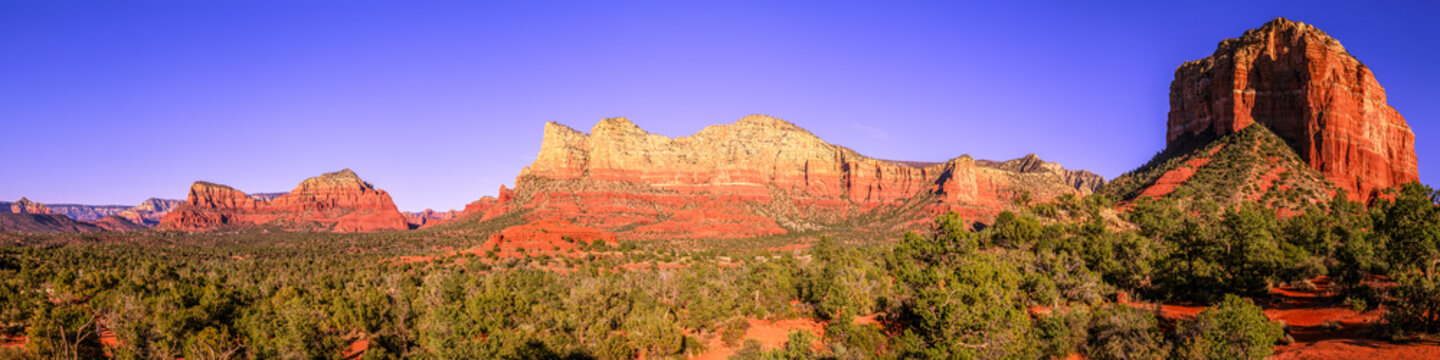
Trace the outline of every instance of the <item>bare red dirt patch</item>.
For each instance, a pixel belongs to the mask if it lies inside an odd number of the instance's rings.
[[[771,321],[767,320],[749,319],[749,327],[741,339],[754,339],[760,341],[762,350],[770,350],[782,348],[787,342],[789,334],[796,330],[804,330],[809,332],[818,339],[823,338],[825,323],[811,319],[790,319]],[[693,358],[695,360],[720,360],[727,359],[739,349],[726,346],[719,336],[715,336],[705,344],[707,351]],[[853,321],[856,325],[877,324],[878,313],[864,316],[856,316]],[[822,346],[818,341],[811,346]]]
[[[567,252],[574,251],[579,247],[601,241],[610,246],[618,246],[615,234],[595,228],[576,225],[560,218],[549,218],[521,225],[509,227],[496,234],[491,236],[489,240],[471,251],[477,252],[496,251],[502,256],[522,257],[526,254]]]
[[[4,335],[0,335],[0,348],[23,348],[28,340],[25,336],[21,335],[15,336]]]
[[[1192,163],[1197,163],[1201,165],[1208,163],[1208,159],[1197,159],[1188,160],[1185,165],[1180,166],[1163,174],[1156,180],[1154,184],[1144,189],[1139,196],[1144,197],[1159,198],[1169,194],[1195,174],[1197,168],[1189,166]]]
[[[1274,321],[1282,322],[1287,325],[1287,333],[1294,339],[1294,343],[1275,347],[1272,359],[1306,359],[1327,360],[1350,359],[1440,359],[1440,343],[1425,341],[1398,343],[1366,338],[1361,334],[1361,330],[1379,321],[1383,310],[1374,310],[1358,312],[1346,306],[1332,289],[1328,278],[1322,277],[1312,281],[1314,289],[1302,289],[1291,287],[1279,287],[1271,290],[1272,299],[1260,302],[1266,316]],[[1170,304],[1130,303],[1134,307],[1158,310],[1162,317],[1173,320],[1192,318],[1206,307],[1200,306]]]
[[[348,360],[361,359],[365,352],[370,347],[370,340],[361,338],[352,341],[341,351],[341,359]]]

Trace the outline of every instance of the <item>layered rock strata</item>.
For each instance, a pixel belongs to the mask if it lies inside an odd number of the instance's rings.
[[[228,186],[201,181],[192,184],[187,200],[164,217],[158,229],[197,231],[267,225],[292,230],[313,230],[343,232],[362,232],[409,229],[404,216],[398,211],[387,193],[362,180],[352,171],[347,169],[307,179],[290,192],[269,200],[260,200]]]
[[[454,210],[450,210],[443,212],[438,212],[431,209],[427,209],[420,212],[406,212],[402,213],[406,219],[407,223],[416,228],[425,227],[428,225],[434,225],[457,217],[462,212]]]
[[[13,203],[10,203],[8,208],[10,213],[27,214],[53,214],[50,208],[44,204],[34,202],[24,197]]]
[[[971,219],[982,220],[1015,205],[1013,199],[1025,194],[1040,201],[1064,194],[1085,195],[1104,180],[1092,174],[1067,170],[1032,157],[1018,169],[981,164],[966,155],[941,163],[921,163],[881,160],[863,156],[848,148],[829,144],[794,124],[768,116],[752,114],[732,124],[710,126],[691,136],[674,138],[648,133],[624,118],[603,119],[587,134],[556,123],[546,123],[541,148],[535,162],[520,173],[513,192],[503,188],[498,199],[477,201],[461,215],[466,218],[483,211],[482,220],[513,212],[532,220],[556,218],[617,233],[623,238],[653,239],[674,238],[734,238],[781,234],[791,231],[834,228],[865,216],[868,224],[910,228],[945,210],[956,210]]]
[[[1311,25],[1278,18],[1237,38],[1222,41],[1212,56],[1182,64],[1176,71],[1170,94],[1171,109],[1168,117],[1167,146],[1175,146],[1188,138],[1223,136],[1256,124],[1264,125],[1288,143],[1308,164],[1357,200],[1368,200],[1379,190],[1419,180],[1413,134],[1403,117],[1387,103],[1385,90],[1378,84],[1372,71],[1352,55],[1335,39]]]

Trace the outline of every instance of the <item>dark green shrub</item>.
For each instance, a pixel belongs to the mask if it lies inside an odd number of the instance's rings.
[[[1281,325],[1270,321],[1263,313],[1261,308],[1253,304],[1251,300],[1227,294],[1223,299],[1209,308],[1202,311],[1192,320],[1183,322],[1178,332],[1180,343],[1175,357],[1186,359],[1262,359],[1268,357],[1277,343],[1284,335]]]
[[[1085,354],[1088,359],[1100,360],[1121,359],[1131,360],[1150,359],[1163,359],[1168,356],[1169,346],[1165,342],[1154,313],[1126,306],[1119,306],[1096,310],[1088,330],[1088,339],[1085,344]]]
[[[729,322],[721,331],[721,339],[726,346],[734,347],[740,344],[743,337],[750,326],[749,322],[742,319],[737,319]]]
[[[1440,333],[1440,282],[1432,278],[1418,274],[1402,274],[1397,279],[1398,285],[1391,290],[1385,304],[1387,310],[1384,316],[1385,323],[1384,334],[1392,338],[1400,338],[1415,334],[1433,334]]]

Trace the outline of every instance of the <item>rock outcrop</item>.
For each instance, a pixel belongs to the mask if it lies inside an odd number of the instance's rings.
[[[8,208],[10,213],[27,214],[53,214],[50,208],[44,204],[34,202],[24,197],[13,203],[10,203]]]
[[[973,220],[983,220],[1015,205],[1013,199],[1025,193],[1040,201],[1064,194],[1088,195],[1102,179],[1084,172],[1069,171],[1033,157],[1025,168],[1014,170],[1001,166],[986,166],[966,156],[939,163],[900,162],[870,158],[844,147],[829,144],[794,124],[768,116],[751,115],[731,124],[710,126],[691,136],[672,138],[648,133],[624,118],[603,119],[587,134],[556,123],[546,123],[541,148],[535,162],[520,173],[513,191],[502,187],[499,198],[476,201],[460,217],[487,219],[514,213],[529,221],[559,219],[637,239],[736,238],[781,234],[796,230],[833,229],[865,216],[864,225],[888,232],[898,228],[918,228],[937,213],[953,209]]]
[[[443,212],[438,212],[431,209],[427,209],[420,212],[406,212],[402,213],[409,224],[413,227],[418,228],[436,224],[452,219],[458,216],[462,212],[454,210],[450,210]]]
[[[1419,180],[1413,134],[1402,116],[1387,104],[1386,94],[1369,68],[1356,59],[1336,40],[1313,26],[1280,18],[1245,33],[1239,38],[1224,40],[1210,57],[1185,63],[1178,68],[1171,86],[1167,147],[1193,139],[1227,135],[1256,124],[1264,125],[1285,141],[1314,169],[1358,200],[1368,200],[1377,190]]]
[[[398,211],[387,193],[362,180],[352,171],[347,169],[307,179],[290,192],[267,201],[258,199],[228,186],[201,181],[192,184],[187,200],[164,217],[159,225],[159,229],[195,231],[260,226],[273,226],[289,230],[312,230],[342,232],[363,232],[408,229],[404,216]]]

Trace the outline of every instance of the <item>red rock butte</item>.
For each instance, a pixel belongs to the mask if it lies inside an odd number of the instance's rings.
[[[1188,137],[1230,134],[1254,124],[1261,124],[1285,140],[1308,164],[1357,200],[1368,200],[1379,190],[1419,180],[1413,133],[1401,115],[1387,103],[1385,91],[1377,82],[1371,70],[1346,51],[1337,40],[1311,25],[1278,18],[1258,28],[1247,31],[1239,38],[1224,40],[1210,57],[1185,63],[1177,69],[1171,88],[1166,146],[1172,146]]]
[[[965,155],[942,163],[899,162],[869,158],[844,147],[828,144],[811,133],[789,122],[763,115],[751,115],[731,124],[710,126],[691,136],[674,138],[648,133],[624,118],[603,119],[587,134],[553,122],[545,125],[541,149],[534,163],[519,174],[514,191],[502,187],[499,198],[486,198],[469,205],[460,217],[480,216],[481,221],[514,212],[529,221],[556,218],[617,233],[622,238],[734,238],[781,234],[794,230],[822,230],[864,215],[879,230],[910,229],[944,210],[955,210],[972,220],[984,219],[1014,206],[1013,198],[1026,194],[1039,201],[1065,194],[1085,195],[1095,190],[1105,180],[1088,172],[1067,170],[1032,156],[1007,162],[976,161]]]
[[[24,214],[52,214],[51,208],[44,204],[34,202],[24,197],[15,202],[10,204],[9,205],[8,209],[10,213]]]
[[[405,217],[399,212],[387,193],[362,180],[352,170],[346,169],[303,180],[293,191],[268,200],[264,197],[251,196],[228,186],[201,181],[192,184],[186,202],[166,214],[157,229],[199,231],[260,226],[275,226],[289,230],[313,230],[343,232],[361,232],[409,229]]]

